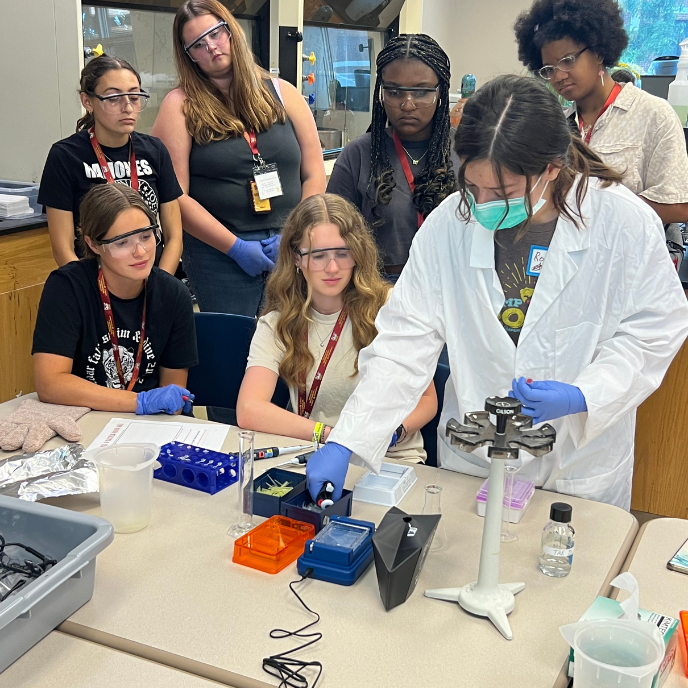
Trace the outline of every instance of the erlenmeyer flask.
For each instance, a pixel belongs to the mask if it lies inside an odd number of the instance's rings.
[[[438,484],[426,484],[425,491],[425,500],[422,512],[423,515],[427,515],[442,514],[441,507],[441,497],[442,487]],[[434,552],[444,550],[448,544],[443,518],[438,523],[429,551]]]

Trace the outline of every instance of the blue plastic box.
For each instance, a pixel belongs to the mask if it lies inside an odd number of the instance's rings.
[[[155,478],[208,493],[214,494],[236,482],[238,478],[238,455],[227,454],[177,442],[172,442],[163,446],[158,457],[161,467],[153,472]]]
[[[318,511],[305,507],[313,505],[313,501],[308,490],[304,490],[295,495],[289,495],[283,499],[281,506],[281,514],[294,520],[314,524],[316,534],[326,525],[333,516],[343,516],[347,517],[351,515],[353,491],[343,490],[341,499],[330,506]]]
[[[254,479],[253,490],[253,511],[255,515],[259,515],[268,518],[278,515],[285,515],[281,511],[281,507],[284,501],[302,493],[306,490],[306,477],[302,474],[277,468],[271,468],[260,476]],[[283,497],[278,497],[257,492],[258,488],[270,486],[272,480],[280,484],[287,481],[294,485],[293,489]]]

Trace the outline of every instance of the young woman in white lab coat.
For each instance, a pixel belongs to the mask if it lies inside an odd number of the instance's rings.
[[[439,354],[446,341],[451,370],[439,430],[439,460],[442,467],[482,477],[489,471],[485,448],[468,455],[451,446],[444,434],[450,417],[462,421],[466,412],[483,409],[486,396],[515,394],[536,423],[550,421],[558,433],[553,452],[537,459],[523,452],[522,475],[546,489],[630,508],[636,407],[658,387],[670,363],[688,333],[688,304],[664,244],[663,229],[657,214],[619,183],[620,175],[606,167],[580,140],[573,140],[561,107],[545,86],[532,78],[505,76],[488,83],[467,102],[455,141],[462,165],[458,173],[459,190],[431,213],[416,236],[405,271],[376,321],[378,336],[359,356],[360,383],[343,410],[326,446],[311,458],[307,467],[310,492],[317,493],[324,480],[331,480],[340,491],[350,461],[378,470],[392,430],[413,409],[432,377]]]

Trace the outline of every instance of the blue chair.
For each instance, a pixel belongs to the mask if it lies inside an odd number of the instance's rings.
[[[421,433],[423,437],[424,447],[427,454],[427,458],[426,465],[433,466],[437,466],[437,430],[442,410],[446,383],[450,375],[450,370],[448,366],[439,362],[433,379],[436,388],[438,403],[438,410],[436,416],[421,429]]]
[[[220,407],[235,411],[239,392],[245,371],[251,342],[256,326],[256,319],[247,316],[218,313],[195,313],[195,324],[199,359],[200,363],[189,370],[187,387],[195,396],[194,405]],[[279,378],[272,402],[285,409],[289,401],[289,391],[287,385]]]

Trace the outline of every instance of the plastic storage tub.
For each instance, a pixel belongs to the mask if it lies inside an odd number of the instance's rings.
[[[40,215],[42,212],[42,206],[38,204],[37,199],[39,188],[39,184],[35,183],[0,180],[0,194],[5,195],[27,196],[29,199],[29,205],[34,211],[34,215]]]
[[[102,519],[43,504],[26,502],[15,498],[0,496],[0,532],[9,541],[18,541],[58,560],[55,566],[0,604],[0,673],[92,598],[94,589],[95,557],[111,543],[114,537],[112,524]]]
[[[382,463],[379,476],[368,470],[355,485],[353,500],[366,502],[390,507],[398,505],[418,479],[412,466],[387,463]]]
[[[507,518],[512,523],[519,523],[533,496],[535,491],[535,483],[514,477],[511,505],[511,513],[509,518],[509,507],[507,494],[504,496],[502,520],[506,522]],[[489,484],[489,480],[486,480],[481,486],[476,496],[478,516],[484,517],[486,512],[486,503]]]

